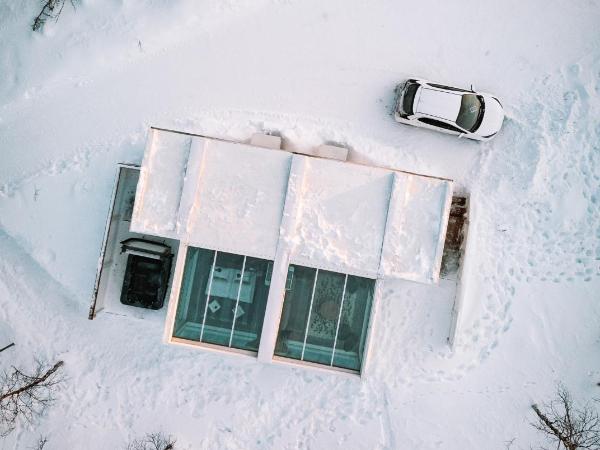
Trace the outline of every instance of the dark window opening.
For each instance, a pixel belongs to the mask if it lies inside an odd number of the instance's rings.
[[[462,96],[460,109],[456,121],[457,125],[466,130],[473,132],[479,127],[483,118],[484,106],[483,98],[474,94],[466,94]]]
[[[464,131],[458,128],[444,122],[433,119],[427,118],[419,118],[418,120],[423,123],[440,128],[446,129],[452,131],[460,133],[464,133]]]
[[[414,99],[417,91],[420,86],[416,83],[409,80],[405,85],[401,93],[401,103],[399,106],[399,111],[403,117],[406,117],[414,114],[413,107],[414,103]]]
[[[469,92],[469,91],[464,89],[448,86],[439,84],[429,83],[427,84],[435,88],[441,89],[458,92]]]

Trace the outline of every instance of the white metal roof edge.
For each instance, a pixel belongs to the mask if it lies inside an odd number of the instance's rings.
[[[130,226],[130,231],[135,232],[143,233],[147,230],[143,229],[140,218],[143,211],[144,195],[146,191],[147,184],[148,170],[147,165],[151,157],[152,149],[154,142],[154,138],[155,132],[153,128],[150,128],[148,132],[144,153],[140,169],[140,173],[136,189],[134,206]]]
[[[191,228],[194,217],[193,213],[194,209],[198,207],[195,200],[201,190],[201,179],[205,166],[204,159],[206,152],[205,150],[207,141],[203,138],[192,137],[186,168],[185,176],[182,188],[180,204],[177,213],[177,222],[176,231],[182,238],[187,240],[188,234]]]
[[[440,216],[447,219],[441,221],[438,235],[439,239],[437,244],[436,253],[434,257],[433,272],[431,277],[436,284],[439,280],[442,260],[449,218],[452,200],[452,193],[453,182],[450,181],[445,183],[446,187],[446,199]]]

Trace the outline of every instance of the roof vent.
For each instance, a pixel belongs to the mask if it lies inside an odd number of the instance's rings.
[[[348,157],[348,149],[344,147],[327,144],[319,145],[314,152],[314,156],[325,158],[333,159],[341,161],[346,161]]]
[[[280,150],[281,148],[282,140],[280,136],[271,135],[262,133],[255,133],[251,138],[250,143],[251,145],[259,147],[275,149]]]

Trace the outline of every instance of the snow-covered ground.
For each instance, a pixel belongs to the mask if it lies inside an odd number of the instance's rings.
[[[82,0],[75,13],[68,4],[57,24],[49,23],[42,34],[28,29],[39,3],[31,0],[0,0],[0,347],[14,341],[16,346],[0,354],[0,366],[31,366],[34,354],[50,360],[64,359],[68,379],[55,404],[34,426],[23,426],[1,441],[0,448],[26,449],[42,434],[49,435],[48,449],[121,449],[131,437],[160,429],[177,437],[178,448],[235,449],[355,448],[368,449],[504,449],[513,438],[512,450],[543,442],[531,426],[530,402],[550,399],[559,380],[581,401],[600,396],[600,251],[600,5],[599,1],[447,2],[244,0]],[[261,130],[279,131],[290,148],[306,148],[330,141],[350,146],[350,160],[450,178],[471,194],[473,256],[463,319],[454,352],[446,344],[452,305],[443,289],[407,282],[386,282],[379,306],[366,378],[262,364],[250,359],[162,344],[162,323],[104,314],[88,322],[87,313],[117,162],[141,162],[147,130],[150,125],[242,140]],[[395,124],[390,115],[395,83],[410,75],[497,93],[508,112],[502,132],[490,143],[477,143]]]

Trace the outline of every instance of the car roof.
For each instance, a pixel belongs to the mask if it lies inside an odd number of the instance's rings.
[[[448,120],[454,122],[458,115],[460,108],[463,94],[444,91],[423,86],[415,104],[415,111],[419,113]]]

